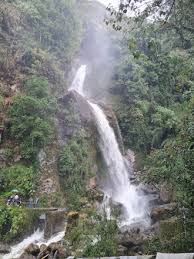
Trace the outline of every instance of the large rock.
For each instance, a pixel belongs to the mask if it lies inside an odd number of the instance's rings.
[[[133,226],[123,233],[120,233],[118,236],[118,244],[128,248],[129,249],[136,247],[140,247],[147,238],[147,237],[139,227],[138,224],[134,224],[134,226]]]
[[[65,228],[65,216],[64,211],[50,211],[52,212],[47,212],[46,215],[45,226],[44,235],[46,239],[50,238],[53,234],[55,234],[59,232],[63,229]]]
[[[171,204],[160,205],[156,207],[153,208],[150,215],[152,220],[154,221],[152,222],[155,222],[165,218],[166,216],[170,216],[170,214],[172,214],[177,208],[177,204],[175,203],[169,203]]]
[[[84,128],[87,133],[88,137],[93,137],[93,138],[97,135],[96,130],[93,113],[91,107],[85,98],[84,98],[79,94],[75,91],[71,91],[61,98],[58,99],[59,107],[60,107],[60,111],[57,116],[58,118],[58,123],[57,127],[58,131],[58,140],[59,142],[62,146],[66,144],[69,139],[69,138],[73,136],[79,132],[81,128]]]
[[[160,198],[162,202],[167,203],[172,202],[173,198],[173,192],[174,194],[173,188],[174,187],[170,184],[166,182],[165,182],[161,185],[160,190]]]
[[[25,250],[25,251],[27,254],[31,254],[35,256],[40,252],[40,249],[38,245],[32,243],[32,244],[29,245]]]
[[[57,258],[62,259],[63,259],[69,256],[70,254],[68,250],[69,249],[67,249],[58,243],[51,243],[48,247],[48,251],[51,251],[53,255],[54,254],[55,254],[57,250]]]
[[[37,257],[32,255],[25,252],[18,258],[21,259],[36,259]]]
[[[5,254],[10,253],[11,249],[11,248],[8,244],[4,244],[0,243],[0,254]]]

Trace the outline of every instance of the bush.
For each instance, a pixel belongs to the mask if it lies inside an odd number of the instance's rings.
[[[32,167],[28,167],[23,165],[12,165],[14,166],[7,167],[1,171],[0,175],[2,184],[2,190],[10,191],[15,188],[19,190],[21,194],[24,198],[28,198],[31,194],[31,193],[35,188],[35,177],[36,175]]]
[[[43,77],[34,76],[29,79],[27,79],[24,83],[24,89],[27,95],[29,95],[38,98],[46,98],[48,95],[48,85],[49,87],[48,81],[47,79]]]
[[[38,151],[41,148],[49,141],[53,132],[52,122],[47,118],[49,111],[52,115],[52,108],[48,102],[44,99],[39,99],[29,96],[23,96],[17,95],[14,99],[13,105],[9,108],[9,114],[11,122],[11,137],[21,143],[20,145],[22,156],[27,159],[35,159]]]
[[[86,187],[88,178],[91,177],[91,172],[90,170],[91,166],[89,150],[86,139],[80,136],[78,137],[72,138],[64,148],[59,155],[59,162],[58,160],[60,178],[62,187],[65,193],[66,193],[68,206],[73,209],[79,208],[79,202],[80,198],[86,196]]]
[[[1,232],[0,240],[5,241],[11,241],[18,237],[22,234],[27,233],[28,230],[33,226],[33,222],[34,222],[37,216],[36,214],[29,210],[24,208],[8,207],[6,207],[2,205],[0,205],[0,234]]]

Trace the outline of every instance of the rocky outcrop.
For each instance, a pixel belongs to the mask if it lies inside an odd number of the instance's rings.
[[[0,243],[0,254],[6,254],[10,253],[11,249],[11,247],[7,244]]]
[[[39,246],[35,244],[31,244],[26,248],[24,253],[21,255],[19,259],[40,259],[44,258],[55,259],[62,259],[67,258],[70,254],[68,249],[59,243],[52,243],[48,245],[49,246],[43,244],[40,246]]]
[[[117,119],[112,109],[110,108],[112,107],[109,107],[103,104],[100,104],[102,108],[105,113],[108,120],[110,124],[110,125],[113,129],[117,139],[117,143],[118,142],[121,153],[124,155],[124,148],[123,141],[120,129],[118,123]]]
[[[49,238],[53,235],[59,232],[63,229],[65,228],[65,215],[64,211],[54,211],[50,212],[47,212],[46,215],[45,225],[44,232],[44,236],[47,240]]]
[[[167,203],[172,202],[174,194],[173,187],[172,185],[166,182],[165,182],[161,185],[160,190],[160,198],[163,203]]]
[[[85,98],[84,98],[79,94],[75,91],[70,91],[72,92],[69,92],[64,96],[58,99],[58,100],[60,111],[58,114],[58,123],[57,127],[58,131],[58,140],[61,146],[65,145],[70,138],[75,135],[79,132],[80,134],[80,130],[84,128],[87,134],[87,137],[90,138],[90,137],[95,138],[97,135],[95,124],[92,111],[90,106]]]
[[[170,204],[166,204],[154,207],[153,209],[152,207],[151,213],[150,215],[153,222],[156,222],[167,217],[171,216],[171,215],[177,208],[177,203],[168,203]]]

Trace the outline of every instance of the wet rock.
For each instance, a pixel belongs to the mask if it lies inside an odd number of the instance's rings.
[[[33,243],[29,245],[25,250],[26,253],[29,254],[34,255],[35,256],[39,254],[40,250],[39,246],[35,244],[34,245]]]
[[[124,153],[124,148],[123,141],[121,133],[117,119],[111,107],[109,107],[101,103],[100,105],[104,112],[110,124],[110,125],[113,129],[117,139],[117,143],[118,142],[121,153],[124,155],[125,151]]]
[[[155,207],[151,210],[151,215],[150,213],[151,218],[153,221],[154,222],[158,221],[162,219],[175,211],[177,207],[177,204],[175,203],[170,203],[168,204],[162,205]]]
[[[170,184],[166,182],[162,184],[160,190],[160,198],[162,202],[167,203],[171,202],[173,199],[173,186]]]
[[[44,237],[47,239],[51,237],[52,235],[57,233],[61,231],[61,229],[64,229],[65,225],[65,216],[64,211],[50,211],[52,212],[47,212],[46,215],[45,226],[44,233]]]
[[[57,250],[57,258],[61,258],[62,259],[68,257],[70,254],[68,250],[69,249],[67,249],[58,243],[51,243],[48,247],[48,251],[51,251],[53,255],[56,253]]]
[[[11,249],[11,247],[7,244],[1,244],[0,242],[0,254],[5,254],[10,253]]]
[[[141,230],[138,226],[133,226],[135,227],[130,227],[132,228],[123,233],[119,234],[118,241],[119,245],[121,245],[127,248],[127,249],[131,249],[133,247],[140,247],[147,238],[147,236]]]
[[[47,246],[45,244],[41,244],[40,247],[40,253],[45,252],[47,250]]]
[[[126,255],[127,255],[128,250],[125,246],[119,245],[117,248],[117,255],[121,256]]]
[[[36,259],[36,256],[34,256],[25,252],[18,258],[21,259]]]
[[[101,203],[103,201],[104,197],[104,193],[99,190],[95,189],[89,189],[87,192],[89,198],[90,196],[90,199],[97,201]]]

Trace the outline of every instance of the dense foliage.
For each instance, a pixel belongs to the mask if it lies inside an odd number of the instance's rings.
[[[166,181],[173,184],[177,200],[181,203],[187,206],[193,206],[193,139],[193,99],[194,87],[193,66],[194,62],[193,49],[193,32],[189,29],[192,24],[191,14],[188,9],[193,10],[194,7],[190,0],[185,2],[183,7],[181,1],[176,1],[176,6],[171,11],[168,22],[170,26],[162,25],[156,21],[151,23],[144,20],[143,26],[140,26],[139,20],[130,19],[133,30],[128,30],[122,41],[122,48],[120,52],[121,61],[116,67],[116,73],[114,77],[114,85],[111,92],[119,101],[116,108],[120,125],[124,138],[125,145],[135,150],[142,159],[137,162],[149,173],[145,176],[145,180],[152,183],[160,184]],[[177,20],[177,26],[173,23]],[[142,18],[146,18],[142,14]]]
[[[12,206],[5,207],[6,200],[11,194],[11,189],[18,189],[23,202],[27,200],[38,187],[37,180],[39,168],[38,157],[39,151],[54,142],[54,117],[57,110],[56,97],[60,96],[64,93],[66,85],[66,79],[64,75],[68,73],[70,65],[80,45],[82,29],[81,28],[81,20],[74,0],[48,0],[44,1],[40,0],[2,0],[0,4],[0,125],[4,130],[2,141],[0,142],[1,148],[0,182],[1,208],[0,226],[1,238],[9,241],[22,236],[32,223],[30,214],[25,209]],[[63,199],[61,194],[54,194],[56,207],[59,199]],[[48,197],[46,197],[45,204],[48,204]],[[23,208],[26,203],[22,203]]]
[[[51,136],[52,132],[52,126],[51,117],[54,110],[54,103],[51,97],[48,97],[47,90],[48,92],[48,82],[44,79],[36,77],[31,78],[27,80],[24,86],[27,95],[17,95],[13,101],[13,105],[9,109],[9,114],[11,126],[11,137],[16,140],[20,141],[20,147],[22,156],[26,159],[36,159],[37,151],[46,144]]]
[[[71,230],[67,237],[68,240],[73,247],[76,252],[76,256],[92,257],[101,256],[110,256],[116,253],[117,246],[116,237],[118,233],[118,229],[116,221],[112,220],[108,220],[101,215],[93,213],[88,213],[90,217],[80,220],[79,224]],[[79,249],[82,247],[82,250]]]
[[[81,199],[87,196],[86,191],[87,184],[89,179],[92,175],[91,168],[91,164],[88,143],[84,136],[80,135],[82,136],[77,136],[72,138],[63,149],[59,155],[59,171],[61,182],[63,189],[66,194],[66,199],[68,208],[79,209],[81,203]]]
[[[34,214],[26,209],[22,209],[22,208],[19,209],[15,207],[5,207],[4,205],[0,205],[0,230],[1,234],[0,239],[2,241],[8,241],[12,240],[16,238],[22,234],[27,232],[31,226],[33,221],[36,217],[35,214]]]

